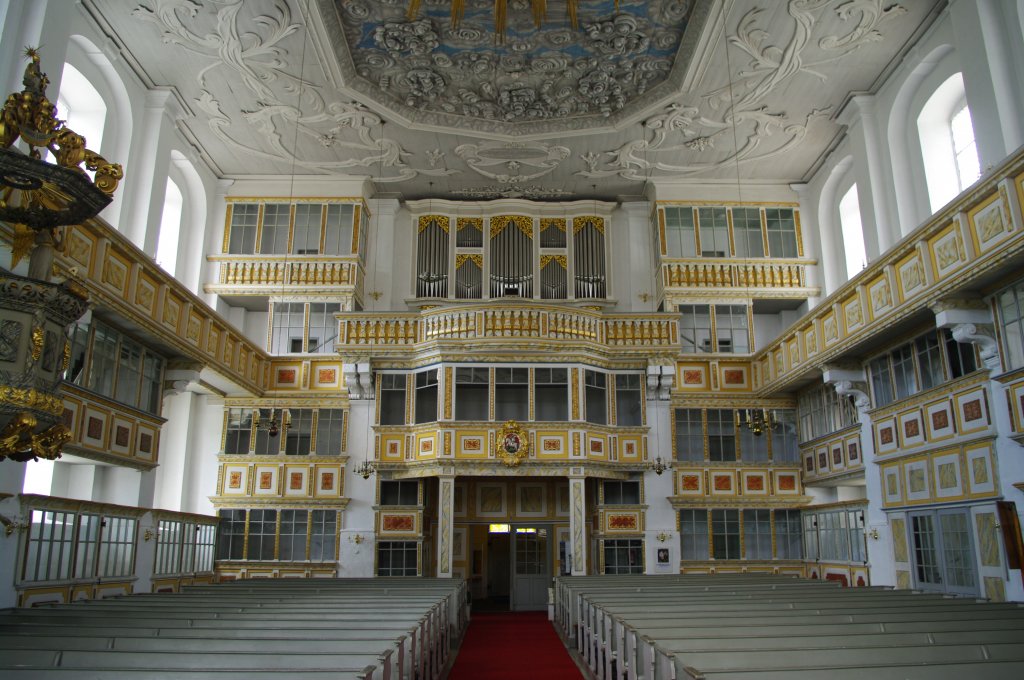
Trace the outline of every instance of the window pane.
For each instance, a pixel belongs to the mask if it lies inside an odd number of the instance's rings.
[[[716,352],[746,353],[750,351],[748,326],[747,307],[739,305],[715,305],[715,321],[717,341]]]
[[[379,378],[381,383],[379,408],[381,425],[398,425],[405,424],[406,394],[406,374],[380,374]]]
[[[564,421],[568,419],[568,370],[563,368],[537,368],[535,372],[535,420],[540,421]]]
[[[338,330],[338,322],[335,316],[341,309],[341,305],[337,303],[326,303],[310,302],[309,307],[309,314],[307,352],[312,353],[318,353],[333,354]]]
[[[728,257],[730,253],[728,234],[728,225],[726,209],[722,208],[699,208],[698,211],[701,257]]]
[[[680,517],[681,554],[683,560],[706,560],[709,556],[708,525],[708,511],[702,510],[680,510]]]
[[[290,206],[286,204],[266,204],[264,207],[263,226],[260,241],[260,254],[287,254],[287,249],[290,214]]]
[[[277,510],[249,510],[248,537],[248,547],[246,559],[253,560],[275,560],[274,549],[277,519]]]
[[[313,414],[312,409],[289,409],[291,420],[291,426],[284,429],[285,439],[285,454],[290,455],[306,455],[310,453],[310,449],[312,437],[312,424]]]
[[[500,368],[495,368],[495,420],[500,421],[514,420],[523,421],[528,420],[529,378],[529,371],[525,368]]]
[[[760,216],[760,210],[756,208],[732,208],[732,214],[735,237],[736,257],[756,258],[765,256]]]
[[[304,561],[306,557],[306,542],[308,514],[308,510],[282,510],[279,546],[279,560]]]
[[[607,375],[598,371],[585,370],[585,417],[587,422],[598,424],[607,424]]]
[[[734,413],[733,409],[708,409],[706,413],[707,419],[707,433],[709,460],[714,461],[736,461],[736,439]]]
[[[337,512],[332,510],[312,510],[312,525],[310,541],[310,561],[333,562],[336,558]]]
[[[255,254],[255,250],[259,207],[258,204],[245,204],[237,203],[232,206],[228,252],[232,254]]]
[[[620,426],[637,426],[642,425],[642,403],[643,399],[641,385],[641,374],[617,374],[615,378],[616,384],[615,394],[616,406],[616,424]]]
[[[316,455],[337,455],[342,453],[345,411],[341,409],[319,409],[317,416],[316,439],[315,451]]]
[[[416,387],[415,396],[415,423],[433,422],[437,420],[438,389],[437,376],[437,368],[415,373],[415,380]]]
[[[744,559],[772,559],[772,551],[770,510],[765,509],[761,510],[743,510]]]
[[[295,208],[295,221],[292,242],[292,253],[302,255],[312,255],[319,254],[319,249],[321,229],[322,204],[297,204]]]
[[[776,258],[795,258],[799,255],[797,245],[795,221],[795,214],[793,209],[766,208],[765,213],[769,244],[769,256]]]
[[[693,211],[692,207],[668,207],[664,209],[665,223],[666,253],[669,258],[696,257],[695,231]]]
[[[294,353],[300,353],[304,352],[303,339],[305,328],[305,303],[293,303],[275,302],[273,308],[271,339],[271,353],[277,354]]]
[[[482,367],[457,367],[455,371],[455,420],[488,420],[489,384],[489,369]]]
[[[352,239],[353,205],[345,204],[328,204],[327,209],[326,226],[324,238],[324,254],[337,255],[351,255]]]
[[[685,353],[708,352],[712,351],[710,305],[680,305],[678,309],[680,313],[679,329],[681,341],[681,351]]]
[[[705,460],[704,449],[704,429],[701,409],[675,409],[675,453],[676,459],[682,461],[697,462]]]
[[[711,510],[712,528],[713,558],[718,559],[740,559],[740,537],[739,510]]]
[[[218,536],[217,560],[242,560],[244,543],[246,510],[231,510],[220,510],[218,514],[220,521]]]

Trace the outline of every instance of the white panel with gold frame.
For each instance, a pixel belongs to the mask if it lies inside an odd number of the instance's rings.
[[[947,439],[955,435],[954,419],[950,400],[947,398],[927,404],[924,409],[924,420],[928,440],[933,442]]]
[[[223,468],[223,481],[221,494],[227,496],[237,495],[238,496],[243,496],[247,495],[247,486],[249,466],[244,464],[226,464]]]
[[[940,499],[945,499],[963,496],[963,483],[960,465],[960,456],[958,450],[947,454],[936,455],[932,458],[933,468],[933,477],[935,481],[935,496]]]
[[[931,495],[929,480],[929,467],[927,458],[913,461],[909,461],[904,464],[904,469],[906,496],[907,501],[924,501],[929,499]]]
[[[991,445],[986,442],[965,447],[965,451],[968,485],[971,494],[992,494],[996,492],[995,477],[992,466]]]

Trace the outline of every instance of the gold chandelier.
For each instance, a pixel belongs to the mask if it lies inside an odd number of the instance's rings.
[[[507,28],[508,0],[494,0],[494,20],[495,32],[497,40],[503,40]],[[547,0],[530,0],[531,10],[535,27],[540,29],[546,18]],[[466,0],[451,0],[451,28],[457,28],[464,15]],[[570,24],[574,30],[578,28],[578,0],[566,0],[566,11]],[[416,17],[422,0],[410,0],[407,14],[407,18],[411,21]],[[615,11],[618,11],[619,0],[615,0]]]

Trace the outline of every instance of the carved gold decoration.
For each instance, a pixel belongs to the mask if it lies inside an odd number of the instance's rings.
[[[498,432],[496,439],[496,449],[501,460],[507,467],[516,467],[528,456],[530,446],[527,434],[520,424],[513,420],[508,420]]]
[[[42,353],[45,335],[44,329],[40,326],[35,326],[31,332],[31,349],[30,354],[33,361],[38,361],[40,358]]]
[[[578,216],[573,219],[573,234],[576,234],[584,228],[587,224],[591,224],[599,233],[604,234],[604,218],[597,216]]]
[[[29,413],[23,412],[13,416],[0,433],[0,460],[7,458],[21,462],[41,458],[52,460],[59,458],[62,445],[71,439],[71,433],[65,425],[59,423],[40,433],[32,434],[32,430],[37,426],[37,419]]]
[[[549,227],[553,227],[563,232],[566,232],[566,220],[563,218],[542,218],[540,221],[540,230],[543,231]]]
[[[4,150],[6,160],[26,173],[24,186],[12,185],[5,186],[0,203],[6,221],[30,226],[36,233],[34,240],[36,246],[57,247],[59,238],[54,230],[58,226],[78,223],[96,214],[107,203],[123,176],[120,164],[107,162],[102,156],[87,148],[85,138],[66,127],[64,122],[56,117],[57,109],[45,94],[50,79],[40,69],[40,55],[36,49],[29,47],[24,51],[29,60],[23,75],[24,90],[9,95],[0,114],[0,149]],[[6,151],[20,139],[29,147],[27,156]],[[55,163],[42,163],[41,149],[51,153]],[[92,180],[82,171],[82,166],[95,173]],[[36,176],[37,167],[25,165],[34,161],[41,162],[37,170],[43,174]],[[101,194],[91,195],[85,188],[98,190]],[[14,200],[14,189],[20,189],[21,195]],[[68,174],[69,170],[77,171],[82,175]],[[24,254],[24,244],[20,244],[20,251]]]
[[[66,340],[64,345],[63,356],[61,367],[62,372],[66,371],[70,365],[72,350],[71,342],[68,340]]]
[[[490,237],[493,239],[511,224],[515,226],[525,235],[532,240],[533,236],[533,220],[531,217],[522,215],[501,215],[490,218]]]
[[[57,397],[36,391],[30,388],[18,388],[8,385],[0,385],[0,404],[5,404],[20,408],[30,408],[46,412],[55,415],[63,415],[64,409],[63,401]]]
[[[460,269],[467,261],[473,262],[477,267],[482,269],[483,265],[483,256],[479,254],[458,254],[456,257],[456,270]]]
[[[483,228],[483,219],[478,217],[474,218],[466,217],[461,217],[457,219],[457,231],[461,231],[465,228],[470,227],[482,232]]]
[[[419,217],[418,226],[418,232],[422,232],[431,222],[435,222],[445,233],[449,233],[450,225],[450,219],[448,216],[438,215],[424,215]]]
[[[562,269],[567,269],[567,257],[563,255],[542,255],[540,261],[540,268],[544,269],[550,262],[555,261],[560,265]]]

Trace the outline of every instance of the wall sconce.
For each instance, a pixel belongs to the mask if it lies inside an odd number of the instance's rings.
[[[663,543],[670,539],[671,535],[665,532],[659,532],[655,537],[659,542]]]
[[[2,524],[4,528],[4,535],[8,537],[12,535],[16,531],[24,531],[29,527],[28,523],[18,520],[12,520],[0,514],[0,524]]]
[[[872,528],[868,533],[868,535],[871,539],[875,540],[879,540],[879,536],[880,538],[879,532],[877,528]]]
[[[357,534],[349,536],[349,541],[357,544],[358,545],[362,543],[366,539],[360,534]]]
[[[144,541],[148,542],[157,536],[157,532],[150,528],[146,528],[143,535]]]

